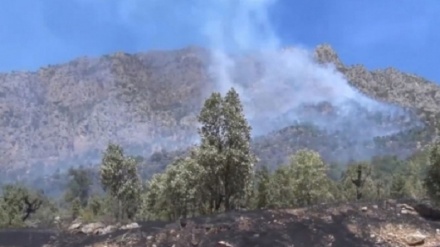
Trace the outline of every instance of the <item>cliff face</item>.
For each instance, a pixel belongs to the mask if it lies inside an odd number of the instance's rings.
[[[164,147],[171,149],[178,149],[186,147],[193,142],[196,131],[196,116],[205,98],[214,88],[208,66],[209,55],[207,51],[196,47],[190,47],[173,51],[157,51],[139,54],[130,54],[118,53],[97,58],[80,58],[65,64],[46,67],[34,72],[13,72],[0,75],[0,148],[1,157],[0,166],[9,169],[23,169],[62,164],[66,165],[82,163],[94,157],[102,151],[109,141],[117,142],[139,154],[146,156]],[[351,66],[344,65],[329,45],[323,45],[316,48],[315,57],[320,63],[331,63],[341,72],[353,86],[373,98],[413,109],[417,112],[419,118],[432,127],[425,127],[431,134],[435,129],[437,115],[440,110],[436,107],[440,101],[440,88],[435,84],[416,76],[403,73],[393,69],[370,71],[359,65]],[[286,143],[289,152],[305,143],[313,148],[312,144],[306,139],[297,139],[296,146]],[[258,78],[258,63],[247,68],[254,68],[252,75]],[[409,144],[409,150],[415,149],[420,138]],[[244,84],[252,84],[252,77],[242,78]],[[259,143],[272,139],[277,135],[272,133]],[[324,112],[329,109],[321,106],[319,112]],[[243,63],[253,64],[251,60],[242,60]],[[320,140],[320,146],[327,142]],[[284,145],[281,141],[278,145]]]

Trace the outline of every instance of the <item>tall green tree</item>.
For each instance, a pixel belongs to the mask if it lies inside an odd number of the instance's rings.
[[[65,196],[65,201],[72,202],[75,198],[79,199],[81,207],[86,207],[90,193],[90,188],[92,184],[92,179],[90,171],[88,169],[81,167],[77,168],[70,168],[68,172],[69,180],[67,190]]]
[[[395,174],[392,177],[390,188],[390,196],[393,198],[400,199],[398,198],[403,198],[407,195],[406,186],[406,181],[404,175],[405,174],[399,173]]]
[[[284,165],[275,170],[275,171],[270,182],[270,200],[269,204],[271,208],[285,208],[292,207],[296,206],[295,190],[294,183],[295,183],[292,172],[293,172],[288,166]]]
[[[100,174],[101,182],[103,189],[111,195],[117,202],[117,210],[116,215],[118,219],[123,219],[125,216],[131,219],[136,215],[140,200],[141,186],[140,179],[138,175],[137,166],[136,162],[133,158],[124,156],[123,149],[118,145],[110,143],[105,152],[102,159]]]
[[[267,208],[270,204],[270,195],[271,176],[270,172],[266,166],[262,166],[257,172],[255,177],[256,179],[256,195],[255,193],[256,201],[256,207],[260,209],[265,208]]]
[[[143,200],[143,215],[150,219],[161,219],[174,220],[182,217],[185,218],[189,215],[192,216],[203,214],[203,203],[201,193],[203,189],[200,182],[203,177],[203,168],[199,166],[193,157],[187,157],[178,159],[168,166],[164,173],[154,175],[152,180],[149,180]]]
[[[332,185],[330,179],[327,175],[328,168],[317,152],[305,149],[298,151],[291,159],[290,167],[294,180],[296,202],[298,206],[306,206],[321,202],[332,200],[333,196],[330,191]]]
[[[278,168],[272,176],[270,186],[270,203],[271,207],[280,208],[306,206],[318,203],[332,201],[336,198],[334,194],[337,190],[336,186],[327,174],[328,172],[328,167],[322,160],[320,156],[317,152],[305,149],[297,151],[293,156],[290,157],[289,163]]]
[[[243,204],[252,188],[253,166],[256,160],[250,149],[250,136],[251,128],[246,119],[243,112],[243,108],[237,92],[232,87],[223,99],[219,93],[214,93],[206,100],[198,118],[202,126],[199,130],[201,138],[200,152],[198,158],[198,162],[207,172],[204,183],[208,191],[207,195],[211,211],[218,211],[222,205],[227,212]]]

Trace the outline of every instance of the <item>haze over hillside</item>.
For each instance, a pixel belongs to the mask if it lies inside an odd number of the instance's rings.
[[[98,155],[109,141],[119,142],[125,147],[137,148],[137,153],[146,156],[162,148],[175,149],[186,147],[196,141],[196,117],[204,99],[213,90],[218,90],[214,79],[208,72],[209,52],[195,47],[174,51],[153,52],[142,54],[115,54],[99,58],[81,58],[66,64],[47,67],[35,72],[12,73],[0,75],[1,94],[2,133],[6,134],[0,145],[3,154],[3,166],[12,166],[65,163],[95,151]],[[257,59],[245,57],[238,61],[239,65],[233,74],[236,78],[231,85],[238,88],[242,96],[247,115],[254,128],[254,135],[264,135],[282,128],[301,123],[311,123],[331,133],[339,132],[347,134],[352,141],[370,140],[374,137],[393,134],[416,126],[418,122],[413,114],[398,107],[370,99],[351,87],[342,75],[332,69],[315,64],[310,73],[300,68],[287,68],[275,73]],[[357,67],[340,67],[350,82],[368,94],[386,102],[396,103],[416,109],[430,110],[430,105],[439,100],[435,97],[438,87],[422,79],[391,70],[368,72]],[[320,46],[317,51],[317,58],[323,61],[326,52],[335,53],[327,46]],[[328,79],[318,73],[328,73],[333,76]],[[285,51],[279,54],[280,60],[284,59]],[[397,79],[385,81],[389,77]],[[278,60],[279,66],[285,65]],[[399,95],[399,90],[405,92]],[[383,95],[383,91],[390,93]]]
[[[4,137],[0,139],[1,166],[13,170],[32,168],[44,174],[45,166],[50,173],[56,168],[97,162],[100,154],[110,140],[121,144],[129,153],[147,156],[162,149],[171,150],[183,149],[197,142],[197,114],[205,98],[213,91],[224,92],[233,86],[239,91],[256,140],[253,148],[264,162],[279,162],[297,148],[306,147],[319,150],[327,160],[346,161],[350,159],[365,159],[377,154],[408,155],[430,141],[440,99],[438,86],[421,78],[391,69],[370,72],[361,66],[345,66],[329,45],[321,45],[314,52],[295,45],[285,50],[266,15],[270,1],[243,1],[228,15],[216,15],[205,23],[201,29],[209,42],[206,48],[194,46],[172,51],[153,51],[135,54],[118,53],[94,58],[79,58],[65,64],[49,66],[33,72],[13,72],[0,75],[0,131]],[[218,7],[230,8],[230,1],[217,1],[207,9],[214,10]]]

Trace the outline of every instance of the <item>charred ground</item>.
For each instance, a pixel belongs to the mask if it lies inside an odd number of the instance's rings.
[[[352,203],[313,206],[309,208],[231,212],[211,216],[188,219],[184,222],[140,222],[140,228],[129,230],[121,230],[104,235],[87,235],[80,233],[72,233],[65,230],[61,231],[51,230],[12,230],[0,231],[0,246],[105,246],[259,246],[263,247],[268,246],[377,246],[438,246],[440,239],[436,230],[440,228],[440,223],[435,221],[440,215],[438,211],[432,209],[425,204],[409,200],[396,201],[392,200],[383,201]]]

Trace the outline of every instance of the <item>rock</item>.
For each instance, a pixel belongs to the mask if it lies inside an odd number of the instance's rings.
[[[73,223],[68,229],[69,231],[73,231],[77,230],[81,227],[82,223],[78,222],[79,223]]]
[[[81,228],[81,232],[88,235],[93,234],[98,234],[98,230],[105,227],[105,225],[99,222],[95,223],[92,223],[85,225]]]
[[[117,230],[117,226],[111,225],[108,226],[103,228],[98,229],[97,232],[98,235],[103,235],[111,233]]]
[[[414,210],[415,209],[407,204],[403,203],[401,204],[397,204],[396,207],[403,208],[410,210]]]
[[[362,213],[363,212],[365,212],[369,209],[365,206],[361,208]]]
[[[411,234],[405,237],[405,242],[410,246],[414,246],[423,245],[425,241],[426,238],[427,237],[419,232],[417,232],[412,234]]]
[[[378,205],[373,205],[373,207],[372,205],[373,209],[378,209]]]
[[[122,230],[126,230],[140,228],[140,225],[138,223],[134,222],[129,224],[128,224],[121,227],[120,229]]]
[[[413,215],[417,214],[417,213],[414,208],[406,204],[397,204],[397,206],[395,207],[401,208],[401,214],[413,214]]]
[[[217,245],[217,247],[233,247],[233,245],[224,241],[219,241]]]

